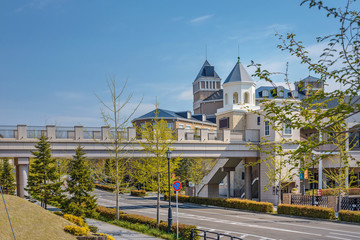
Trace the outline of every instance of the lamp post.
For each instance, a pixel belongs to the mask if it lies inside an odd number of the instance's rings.
[[[170,177],[170,161],[172,152],[168,149],[166,153],[166,154],[168,161],[168,179],[169,195],[169,200],[168,217],[168,230],[169,234],[171,231],[172,221],[172,217],[171,200],[171,194]]]
[[[59,183],[61,180],[61,176],[60,165],[60,161],[59,159],[57,163],[58,167],[59,177]]]

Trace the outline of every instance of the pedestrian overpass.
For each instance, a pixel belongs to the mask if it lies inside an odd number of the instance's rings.
[[[19,196],[23,197],[26,193],[24,189],[27,184],[29,158],[33,157],[31,152],[35,150],[35,145],[39,139],[36,138],[43,134],[47,136],[51,145],[53,158],[71,158],[75,153],[75,149],[80,145],[83,147],[87,158],[94,159],[103,159],[110,158],[112,154],[111,149],[112,143],[110,130],[108,127],[94,128],[87,128],[82,126],[64,127],[51,125],[34,127],[23,125],[15,126],[0,126],[0,158],[10,158],[14,159],[16,170],[17,192]],[[201,184],[202,196],[218,196],[219,189],[218,185],[226,175],[230,177],[230,172],[235,170],[235,167],[242,161],[256,161],[259,155],[258,151],[251,149],[248,144],[258,144],[259,140],[259,130],[248,130],[232,132],[229,130],[222,130],[216,133],[211,133],[206,129],[201,129],[197,137],[193,132],[182,129],[176,129],[176,140],[172,145],[174,158],[178,156],[185,158],[213,158],[220,159],[221,164],[217,164],[210,174],[204,178]],[[148,153],[144,152],[140,144],[141,141],[146,141],[137,136],[135,128],[129,127],[120,133],[125,138],[121,142],[121,157],[135,158],[148,157]],[[246,196],[251,197],[251,167],[249,166],[245,172],[245,188]],[[228,189],[230,189],[230,183],[228,183]]]

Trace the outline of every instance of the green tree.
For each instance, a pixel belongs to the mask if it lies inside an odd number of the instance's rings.
[[[86,159],[85,154],[82,147],[78,146],[75,151],[73,158],[70,163],[69,175],[70,180],[66,181],[68,186],[66,190],[69,194],[69,198],[64,201],[63,208],[64,212],[72,214],[78,216],[83,216],[90,217],[96,215],[96,209],[97,205],[95,196],[90,195],[90,192],[94,191],[95,185],[92,180],[90,166]]]
[[[4,193],[14,195],[15,193],[15,187],[16,187],[14,183],[15,181],[13,168],[10,164],[8,159],[2,159],[2,163],[0,167],[1,171],[0,172],[0,184],[2,187]]]
[[[141,101],[136,105],[131,113],[127,115],[123,113],[125,109],[129,104],[130,100],[132,99],[133,93],[131,93],[124,99],[124,94],[126,87],[126,83],[121,87],[118,86],[115,78],[110,76],[107,83],[110,94],[110,103],[109,103],[96,95],[103,108],[101,109],[101,113],[104,123],[109,128],[108,135],[110,143],[104,146],[106,146],[111,156],[111,160],[115,163],[115,171],[111,171],[109,172],[115,180],[116,188],[115,192],[116,204],[116,209],[119,209],[119,186],[122,178],[123,179],[127,164],[130,159],[123,157],[128,150],[129,142],[127,139],[126,131],[128,126],[130,125],[131,119],[140,105]],[[119,220],[119,212],[116,210],[116,219]]]
[[[58,175],[57,162],[51,155],[51,151],[50,144],[47,137],[45,135],[41,135],[35,147],[37,150],[32,152],[34,159],[32,159],[30,163],[28,183],[28,189],[30,196],[31,196],[41,201],[41,206],[46,209],[49,201],[61,202],[63,198],[61,187],[62,183],[58,181]]]
[[[157,191],[157,227],[160,222],[160,192],[167,192],[168,184],[168,161],[166,155],[167,149],[172,150],[171,145],[175,142],[174,132],[168,126],[167,121],[158,118],[158,107],[156,106],[154,122],[146,122],[142,129],[142,127],[137,125],[137,131],[141,133],[142,139],[138,141],[144,151],[147,155],[145,158],[134,160],[133,166],[134,170],[134,178],[141,183],[145,183],[147,188]],[[178,158],[171,158],[171,173],[173,173],[177,166]]]
[[[277,34],[281,42],[277,47],[283,51],[287,51],[293,56],[298,58],[302,64],[306,65],[309,71],[319,75],[320,79],[315,84],[299,85],[300,90],[306,92],[305,100],[299,101],[293,97],[279,101],[265,100],[261,102],[262,110],[261,115],[273,124],[272,128],[276,131],[282,131],[283,123],[287,123],[287,126],[293,129],[303,129],[313,134],[309,136],[304,136],[299,140],[293,141],[283,137],[284,144],[294,144],[297,148],[284,160],[286,164],[305,169],[322,159],[326,159],[329,155],[321,154],[316,154],[312,162],[304,162],[304,154],[310,154],[324,146],[331,144],[327,139],[320,137],[326,134],[338,135],[350,131],[347,129],[334,132],[331,127],[349,118],[360,111],[360,103],[358,97],[360,86],[359,82],[360,76],[360,50],[359,46],[360,36],[360,17],[358,8],[353,5],[355,1],[348,0],[335,3],[346,4],[335,8],[324,5],[323,1],[315,0],[304,0],[301,4],[309,4],[310,8],[317,8],[324,11],[328,17],[338,21],[338,31],[326,36],[317,38],[318,43],[327,44],[318,58],[312,59],[302,41],[297,40],[295,34],[289,33],[285,36]],[[267,81],[276,86],[270,71],[262,69],[261,65],[253,62],[252,66],[256,66],[255,76]],[[325,86],[338,84],[342,87],[331,90],[324,91],[318,88],[323,82]],[[272,140],[266,140],[261,143],[270,146]],[[290,84],[286,74],[286,83]],[[276,146],[272,145],[275,152]],[[343,157],[341,160],[348,161]],[[334,152],[339,151],[335,148]]]

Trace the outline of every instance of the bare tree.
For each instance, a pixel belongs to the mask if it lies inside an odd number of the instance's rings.
[[[107,81],[108,89],[110,93],[111,101],[108,103],[101,98],[95,94],[102,106],[101,110],[101,114],[105,125],[108,127],[109,133],[110,144],[106,145],[110,153],[111,158],[115,163],[115,176],[116,188],[115,192],[116,198],[116,209],[119,209],[119,196],[120,172],[126,165],[130,158],[125,157],[128,150],[129,143],[126,136],[126,129],[130,123],[131,119],[137,110],[141,103],[143,98],[139,102],[130,113],[126,115],[124,112],[125,109],[128,105],[133,96],[133,91],[124,98],[127,82],[127,81],[122,85],[118,86],[115,76],[108,76]],[[119,213],[120,212],[116,211],[116,219],[119,220]]]

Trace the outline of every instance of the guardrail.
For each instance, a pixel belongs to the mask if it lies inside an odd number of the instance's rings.
[[[197,237],[203,237],[204,240],[209,239],[217,240],[224,239],[239,240],[243,240],[242,238],[233,236],[231,235],[219,233],[211,231],[209,231],[198,229],[192,229],[191,232],[191,239],[193,240]],[[196,233],[201,231],[202,235]]]

